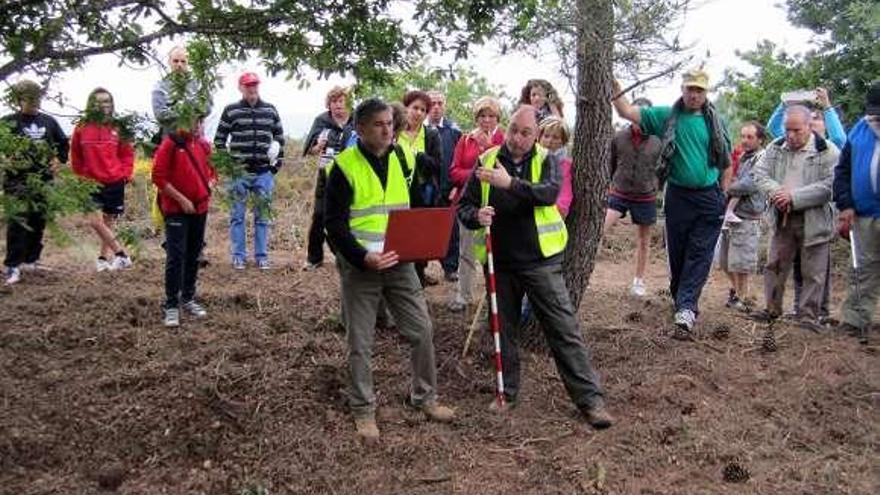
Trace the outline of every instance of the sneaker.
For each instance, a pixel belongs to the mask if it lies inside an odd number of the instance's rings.
[[[643,279],[638,278],[634,278],[632,284],[630,288],[630,294],[637,297],[644,297],[646,294],[646,287]]]
[[[180,323],[180,310],[177,308],[166,308],[164,311],[164,326],[170,328],[174,328],[179,327]]]
[[[7,267],[5,274],[5,285],[11,285],[17,283],[21,280],[21,270],[17,267]]]
[[[821,321],[817,318],[802,317],[797,321],[797,325],[804,329],[812,331],[816,333],[820,333],[827,328],[821,323]]]
[[[586,421],[595,429],[606,429],[613,425],[614,421],[612,416],[608,412],[604,405],[600,404],[591,408],[587,408],[582,411]]]
[[[449,423],[455,418],[455,414],[454,410],[448,407],[440,405],[435,402],[431,402],[421,406],[420,409],[426,416],[430,420],[442,423]]]
[[[323,265],[323,261],[322,261],[315,263],[309,261],[305,261],[302,266],[301,269],[303,271],[313,271],[319,268]]]
[[[448,303],[447,306],[448,309],[453,312],[459,312],[463,311],[467,306],[463,299],[457,298]]]
[[[723,220],[725,224],[738,224],[742,222],[742,219],[736,215],[733,211],[728,210],[725,215]]]
[[[356,435],[366,442],[371,442],[379,440],[380,434],[375,419],[372,417],[367,417],[365,418],[355,418]]]
[[[103,257],[99,257],[96,262],[96,272],[102,272],[112,270],[112,266],[110,262]]]
[[[188,314],[198,319],[207,317],[207,312],[204,307],[199,304],[196,301],[192,300],[182,304],[182,309]]]
[[[261,270],[269,270],[271,269],[270,264],[268,259],[261,259],[256,261],[256,266]]]
[[[233,269],[238,270],[244,270],[246,266],[245,261],[242,259],[234,258],[232,262],[232,265]]]
[[[22,263],[18,268],[23,272],[51,271],[53,270],[46,265],[38,261],[36,262],[30,262]]]
[[[692,337],[692,333],[695,323],[696,316],[692,310],[688,309],[683,309],[676,312],[674,318],[674,323],[676,327],[673,337],[678,340],[690,340]]]
[[[131,268],[133,264],[129,256],[125,255],[116,255],[111,263],[111,270],[122,270]]]
[[[517,407],[517,402],[515,399],[505,398],[504,404],[499,404],[496,396],[489,405],[488,408],[489,411],[498,414],[504,414],[508,412]]]

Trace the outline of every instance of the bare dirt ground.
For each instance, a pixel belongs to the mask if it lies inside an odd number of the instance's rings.
[[[565,394],[548,355],[525,353],[522,403],[503,418],[488,413],[493,377],[489,360],[479,351],[461,359],[467,324],[461,315],[447,311],[449,283],[426,290],[434,321],[441,400],[457,408],[458,420],[450,426],[430,423],[404,405],[409,382],[406,344],[393,331],[378,331],[375,349],[375,375],[379,399],[380,445],[365,447],[356,442],[344,401],[345,343],[336,315],[338,278],[331,263],[311,274],[298,271],[310,202],[310,172],[285,173],[273,246],[275,270],[235,272],[226,264],[225,213],[212,214],[208,253],[213,264],[200,275],[200,294],[211,315],[203,322],[186,321],[178,331],[167,331],[160,323],[163,257],[157,239],[144,239],[133,271],[92,274],[93,236],[71,223],[72,247],[48,246],[45,259],[56,271],[31,275],[11,290],[0,292],[0,492],[14,494],[96,493],[147,494],[370,493],[801,494],[880,494],[880,355],[833,331],[817,334],[784,324],[776,329],[777,352],[763,350],[764,328],[723,308],[727,283],[716,273],[705,291],[697,343],[671,340],[665,266],[657,242],[648,280],[650,296],[640,300],[628,296],[630,229],[622,226],[605,244],[581,312],[583,329],[605,384],[609,406],[618,421],[612,429],[596,433],[580,420]],[[843,287],[844,263],[836,265],[835,288]],[[835,289],[835,307],[843,295]]]

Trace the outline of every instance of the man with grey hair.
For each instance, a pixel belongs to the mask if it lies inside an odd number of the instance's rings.
[[[768,199],[771,237],[768,259],[764,272],[766,309],[757,315],[758,319],[768,321],[778,318],[781,313],[785,286],[796,252],[801,255],[804,286],[798,310],[802,323],[809,328],[818,328],[822,291],[825,281],[830,245],[834,230],[834,218],[831,204],[832,194],[833,169],[838,160],[839,152],[837,146],[810,130],[811,112],[806,106],[796,105],[786,109],[784,120],[785,135],[771,143],[756,164],[753,172],[756,185]]]
[[[172,90],[172,84],[170,78],[166,76],[159,81],[154,88],[151,95],[151,103],[154,117],[160,126],[161,137],[173,131],[177,116],[174,108],[177,102],[173,99]],[[171,49],[168,56],[168,61],[170,73],[189,73],[188,56],[186,48],[178,45]],[[200,103],[199,88],[197,80],[191,78],[187,83],[186,92],[186,100],[204,106],[200,110],[201,117],[207,116],[211,112],[212,102],[210,96]]]

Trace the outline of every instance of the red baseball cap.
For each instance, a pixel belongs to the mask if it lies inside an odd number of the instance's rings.
[[[251,72],[245,72],[240,76],[239,81],[239,85],[256,85],[260,83],[259,77],[255,73]]]

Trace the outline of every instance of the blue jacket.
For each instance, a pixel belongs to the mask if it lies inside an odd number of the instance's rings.
[[[880,155],[880,122],[874,127],[863,117],[852,129],[834,172],[833,197],[838,210],[855,209],[857,216],[880,218]]]
[[[838,114],[834,108],[827,108],[824,112],[827,139],[834,143],[841,150],[846,142],[846,133],[840,119]],[[767,127],[772,139],[778,138],[784,136],[783,124],[784,114],[784,104],[780,103],[775,109],[767,123]]]
[[[449,175],[449,170],[451,166],[455,148],[458,141],[461,137],[462,133],[458,125],[454,122],[447,118],[443,118],[440,126],[435,126],[426,120],[426,126],[437,130],[440,136],[442,153],[442,160],[440,168],[440,182],[441,198],[446,198],[452,187],[452,184]]]

